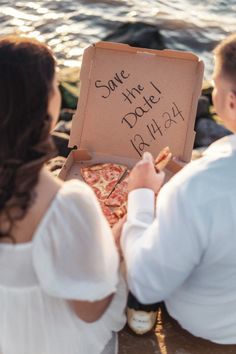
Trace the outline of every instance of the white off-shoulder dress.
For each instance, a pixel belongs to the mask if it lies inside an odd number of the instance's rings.
[[[115,333],[123,328],[125,321],[124,310],[126,302],[126,288],[123,280],[119,272],[119,260],[113,239],[110,232],[109,226],[102,213],[93,191],[83,182],[72,180],[65,183],[57,193],[37,229],[31,242],[22,244],[0,244],[0,354],[87,354],[114,353],[111,343]],[[67,299],[73,299],[91,301],[102,299],[112,293],[116,294],[107,310],[99,320],[93,323],[86,323],[78,318],[69,306]]]

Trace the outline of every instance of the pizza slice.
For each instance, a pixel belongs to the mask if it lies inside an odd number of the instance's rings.
[[[80,171],[83,178],[87,184],[89,184],[94,191],[96,195],[99,200],[103,201],[108,198],[111,193],[124,174],[127,170],[127,167],[123,165],[111,163],[106,163],[104,164],[99,164],[86,167],[81,167]]]
[[[100,172],[98,172],[102,169],[102,165],[98,165],[100,164],[96,165],[84,167],[81,167],[80,170],[81,175],[86,183],[91,186],[98,182],[100,177]]]
[[[119,220],[119,217],[107,206],[102,202],[100,202],[101,208],[107,220],[111,227],[112,226]]]
[[[172,157],[172,152],[171,154],[170,150],[168,146],[164,148],[163,148],[158,155],[155,161],[155,167],[157,171],[158,172],[162,171],[166,166],[168,164]]]
[[[105,201],[105,205],[112,207],[121,207],[125,202],[126,204],[128,193],[128,180],[129,174],[127,174],[123,180],[115,186],[115,188],[110,195]]]
[[[119,219],[123,217],[123,216],[127,214],[127,202],[124,203],[124,204],[117,208],[113,211],[114,213],[118,218]]]

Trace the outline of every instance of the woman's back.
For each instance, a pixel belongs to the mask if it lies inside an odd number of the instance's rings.
[[[1,315],[0,334],[0,348],[4,354],[38,354],[69,353],[74,354],[101,353],[105,346],[112,336],[112,331],[117,331],[123,327],[125,319],[122,314],[125,303],[125,287],[123,282],[120,278],[117,286],[117,279],[114,271],[116,255],[112,240],[106,239],[106,226],[106,221],[97,233],[97,237],[93,234],[86,234],[85,230],[88,224],[88,220],[83,221],[86,209],[90,209],[92,221],[97,227],[101,219],[94,219],[95,211],[93,205],[95,197],[89,188],[85,184],[78,181],[70,181],[61,186],[50,201],[50,205],[36,229],[32,241],[15,244],[0,243],[0,311]],[[67,300],[76,299],[95,301],[114,291],[117,287],[117,291],[108,309],[98,321],[89,324],[79,319],[70,306]],[[76,219],[81,219],[81,227],[78,231],[78,224]],[[106,254],[109,247],[110,255]],[[99,272],[94,272],[95,267]]]
[[[32,204],[24,218],[17,221],[14,226],[11,233],[16,243],[21,243],[30,242],[37,227],[50,205],[58,190],[62,187],[63,183],[62,181],[54,177],[48,172],[46,168],[43,168],[39,176],[39,180],[34,190],[34,203]],[[4,239],[4,242],[11,241],[8,239]]]
[[[55,71],[55,58],[47,46],[37,41],[26,38],[9,36],[0,40],[0,196],[0,353],[7,354],[100,354],[117,331],[123,327],[125,319],[123,314],[126,298],[124,285],[119,275],[119,259],[111,231],[92,190],[84,183],[77,181],[63,183],[56,179],[44,168],[45,163],[55,154],[55,149],[50,133],[58,118],[61,101]],[[114,353],[114,348],[107,353]]]

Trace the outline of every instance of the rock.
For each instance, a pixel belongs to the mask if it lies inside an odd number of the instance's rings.
[[[202,95],[206,96],[206,98],[207,96],[211,105],[212,103],[212,94],[213,88],[212,83],[208,81],[204,81],[203,83],[202,90]]]
[[[195,160],[202,157],[203,154],[206,149],[206,147],[200,147],[192,150],[191,160]]]
[[[198,103],[196,116],[196,120],[197,119],[201,117],[205,117],[210,116],[210,102],[208,98],[208,97],[201,95],[198,101]]]
[[[141,22],[128,22],[121,25],[117,28],[110,34],[102,39],[105,41],[110,41],[129,44],[129,45],[137,47],[149,48],[153,49],[157,49],[161,50],[166,48],[163,37],[159,30],[157,26]]]
[[[229,135],[233,133],[231,132],[222,125],[215,122],[212,118],[207,117],[203,117],[198,119],[197,118],[195,125],[196,136],[195,137],[194,148],[206,146],[208,146],[215,141],[227,135]]]
[[[76,109],[78,99],[79,91],[78,93],[78,88],[74,85],[71,84],[67,82],[61,81],[59,87],[61,93],[62,99],[62,107],[65,108]]]
[[[56,176],[58,175],[60,171],[66,160],[66,158],[62,156],[58,156],[54,158],[49,160],[47,164],[48,167],[51,172]]]
[[[194,148],[204,147],[208,146],[215,141],[227,135],[232,133],[222,125],[217,122],[218,118],[211,113],[211,107],[212,101],[211,97],[212,87],[206,86],[202,91],[203,94],[200,97],[198,101],[198,105],[197,109],[195,125],[196,136],[195,137]]]
[[[75,110],[67,108],[63,108],[65,109],[61,109],[59,120],[60,121],[62,120],[67,122],[72,120],[73,115],[75,114]]]
[[[73,121],[68,121],[60,120],[55,127],[54,130],[56,132],[66,133],[66,134],[70,135],[71,128],[72,122]]]
[[[79,93],[79,81],[80,69],[78,68],[64,68],[59,71],[58,78],[60,83],[59,87],[62,97],[62,108],[76,109]]]
[[[69,135],[68,134],[54,131],[52,133],[52,137],[58,151],[58,155],[60,156],[67,157],[69,153],[71,150],[71,148],[68,148],[69,139]]]

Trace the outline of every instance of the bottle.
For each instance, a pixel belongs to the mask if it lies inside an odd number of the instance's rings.
[[[145,305],[140,303],[130,291],[128,295],[127,312],[127,321],[128,325],[132,330],[136,334],[140,335],[144,334],[148,332],[153,328],[156,323],[158,311],[160,304],[160,302],[152,304]]]

